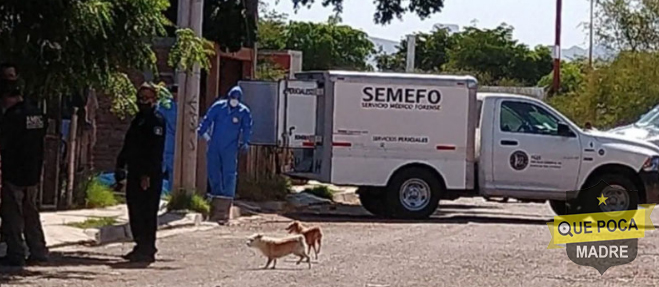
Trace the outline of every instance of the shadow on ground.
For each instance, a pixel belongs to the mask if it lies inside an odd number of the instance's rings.
[[[165,266],[155,266],[145,263],[134,263],[128,262],[120,257],[101,253],[76,251],[77,252],[51,252],[49,262],[25,268],[0,267],[0,287],[2,283],[9,284],[28,284],[31,278],[62,280],[93,280],[102,274],[90,271],[72,270],[61,267],[97,266],[101,265],[109,267],[113,269],[143,269],[167,271],[182,269],[177,267]],[[172,260],[164,259],[158,259],[158,262],[172,262]]]
[[[420,220],[405,220],[383,219],[367,215],[336,215],[326,214],[328,215],[312,214],[296,213],[294,214],[286,214],[282,215],[294,220],[318,222],[355,222],[390,223],[394,224],[407,223],[412,223],[417,224],[422,223],[433,224],[466,224],[471,223],[494,224],[509,224],[532,225],[546,225],[550,220],[507,217],[500,217],[465,215],[461,215],[442,217],[434,216],[428,219]]]
[[[301,221],[330,222],[363,222],[386,223],[416,223],[459,224],[477,223],[488,224],[510,224],[533,225],[545,225],[553,218],[531,214],[509,213],[501,213],[489,211],[503,208],[496,206],[473,205],[467,204],[442,204],[439,209],[431,218],[422,220],[401,220],[377,218],[369,213],[359,205],[335,204],[334,206],[325,208],[320,211],[301,211],[282,214],[282,216]]]

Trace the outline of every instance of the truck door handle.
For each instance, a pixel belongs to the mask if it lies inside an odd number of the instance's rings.
[[[508,146],[517,146],[518,144],[518,142],[513,140],[501,140],[501,145]]]

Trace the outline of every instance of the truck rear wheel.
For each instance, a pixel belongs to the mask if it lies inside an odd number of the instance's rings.
[[[581,213],[615,212],[619,211],[634,210],[638,209],[639,197],[638,198],[637,188],[631,180],[622,174],[606,174],[590,182],[591,188],[585,189],[580,193],[579,200],[581,207]],[[601,204],[597,198],[606,197],[605,203]]]
[[[570,214],[570,211],[568,210],[569,206],[566,201],[554,200],[549,200],[550,206],[556,215],[561,216]]]
[[[385,196],[384,192],[378,192],[377,188],[371,187],[360,187],[357,192],[362,206],[366,210],[377,217],[382,217],[386,216],[386,205]]]
[[[403,170],[395,175],[391,180],[387,188],[386,196],[387,210],[391,217],[405,219],[422,219],[427,218],[434,213],[439,204],[440,194],[444,189],[443,185],[436,176],[427,169],[414,167]]]

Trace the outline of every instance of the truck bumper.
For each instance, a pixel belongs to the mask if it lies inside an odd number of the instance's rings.
[[[645,190],[645,195],[646,193],[645,199],[640,199],[641,202],[648,203],[659,203],[659,172],[655,171],[656,172],[640,172],[639,174],[644,186]]]

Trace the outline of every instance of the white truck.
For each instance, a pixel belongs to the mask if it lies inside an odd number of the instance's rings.
[[[473,77],[336,71],[296,73],[296,80],[314,82],[319,89],[315,103],[315,136],[307,139],[306,146],[313,147],[312,166],[305,170],[294,170],[288,175],[339,185],[357,186],[362,206],[376,216],[414,219],[427,218],[438,208],[440,200],[452,200],[462,197],[503,197],[529,201],[549,201],[553,210],[558,214],[636,209],[638,204],[659,202],[659,148],[647,142],[596,132],[584,131],[550,106],[534,98],[518,95],[477,93],[477,82]],[[602,194],[608,198],[605,205],[599,205],[597,198]]]

